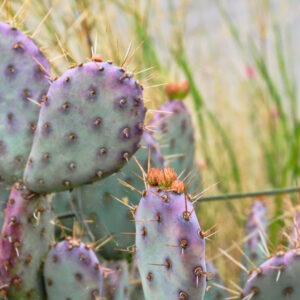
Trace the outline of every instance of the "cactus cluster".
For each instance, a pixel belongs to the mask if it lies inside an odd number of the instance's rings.
[[[195,134],[190,115],[182,99],[188,94],[189,86],[187,82],[167,85],[166,92],[169,99],[155,114],[145,127],[146,110],[143,99],[143,87],[128,71],[96,56],[88,62],[73,66],[56,79],[50,77],[50,64],[33,40],[9,24],[0,22],[0,213],[1,236],[0,241],[0,300],[46,299],[53,300],[124,300],[128,299],[163,300],[216,300],[229,298],[227,291],[220,289],[224,284],[213,264],[205,259],[206,236],[200,226],[193,201],[201,188],[201,180],[195,157]],[[267,226],[266,205],[256,200],[249,215],[243,252],[248,259],[241,261],[247,270],[254,267],[248,278],[242,277],[242,299],[299,299],[297,282],[300,265],[298,215],[293,228],[291,248],[285,253],[279,253],[270,259],[266,254],[264,238]],[[151,133],[144,128],[151,128]]]
[[[75,239],[67,239],[60,242],[55,242],[53,211],[58,217],[74,207],[68,190],[104,179],[122,168],[140,147],[140,141],[143,134],[145,113],[142,86],[133,78],[132,74],[108,61],[104,63],[95,58],[90,62],[73,67],[55,80],[51,80],[49,63],[34,42],[20,31],[6,23],[0,23],[1,82],[0,87],[0,137],[1,219],[2,232],[0,240],[0,286],[1,296],[5,299],[98,299],[104,291],[102,281],[103,274],[96,254],[92,250],[93,244],[83,243]],[[145,137],[147,148],[155,149],[154,143]],[[10,196],[6,191],[11,189]],[[152,153],[153,160],[156,154]]]

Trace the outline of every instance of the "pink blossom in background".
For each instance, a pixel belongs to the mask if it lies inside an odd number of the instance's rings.
[[[250,65],[247,65],[245,69],[245,73],[247,78],[251,79],[255,77],[256,73],[254,67]]]
[[[270,109],[270,114],[273,119],[278,119],[280,116],[280,114],[276,106],[272,106]]]

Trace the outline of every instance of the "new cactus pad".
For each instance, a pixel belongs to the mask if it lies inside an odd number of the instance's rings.
[[[22,178],[24,169],[31,147],[38,118],[40,108],[38,104],[44,100],[49,87],[48,76],[49,68],[49,64],[47,60],[36,45],[31,39],[15,28],[8,24],[0,22],[0,128],[0,177],[2,177],[9,183],[13,183]],[[32,103],[32,98],[37,104]]]
[[[72,189],[77,186],[93,182],[103,178],[119,170],[137,150],[143,131],[145,111],[142,95],[142,89],[132,76],[123,69],[115,66],[108,62],[102,63],[94,61],[82,64],[67,71],[52,84],[47,94],[46,100],[40,111],[39,119],[30,156],[27,163],[24,176],[24,181],[29,188],[36,192],[52,192]]]
[[[201,229],[199,224],[192,204],[185,193],[185,188],[183,183],[176,179],[176,173],[170,169],[161,170],[151,169],[148,174],[148,182],[150,186],[145,192],[139,204],[136,214],[136,258],[140,273],[146,300],[155,299],[159,299],[163,300],[168,299],[203,299],[206,285],[205,241],[201,234]]]
[[[130,246],[134,245],[134,235],[126,234],[134,232],[135,226],[132,213],[126,206],[119,203],[113,196],[119,199],[130,205],[137,205],[140,198],[139,193],[121,184],[120,180],[129,184],[138,190],[142,191],[145,187],[143,180],[139,176],[143,176],[136,161],[132,158],[126,166],[119,172],[92,185],[87,185],[76,189],[72,192],[73,202],[76,207],[76,212],[85,230],[85,232],[89,234],[89,238],[94,242],[114,234],[114,237],[112,241],[102,246],[99,253],[107,259],[114,259],[125,256],[126,252],[119,251]],[[163,161],[157,145],[152,137],[149,133],[144,132],[142,140],[142,146],[136,153],[136,159],[146,171],[149,157],[152,166],[162,167]]]
[[[54,245],[50,251],[44,265],[44,276],[47,295],[49,300],[63,300],[67,299],[78,300],[96,300],[101,299],[100,297],[102,289],[102,272],[96,255],[91,247],[74,239],[68,238],[68,239]]]
[[[46,197],[32,193],[26,189],[24,185],[16,183],[12,188],[7,204],[5,212],[5,216],[0,243],[0,286],[2,289],[1,293],[11,299],[25,299],[29,298],[36,299],[44,299],[43,290],[41,269],[42,261],[48,252],[50,243],[54,240],[54,227],[51,223],[52,219],[52,213],[50,205]]]

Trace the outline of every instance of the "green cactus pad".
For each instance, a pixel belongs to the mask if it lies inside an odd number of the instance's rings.
[[[143,125],[145,114],[145,110],[142,97],[142,90],[139,84],[123,69],[108,63],[89,62],[78,66],[67,71],[51,85],[47,95],[47,100],[41,109],[32,149],[25,170],[24,181],[28,188],[36,192],[52,192],[66,190],[101,179],[119,170],[137,150],[143,131]]]
[[[169,166],[174,169],[177,174],[179,174],[184,171],[183,177],[190,174],[188,181],[191,180],[191,182],[187,188],[188,193],[193,193],[200,190],[200,186],[201,180],[199,168],[195,163],[195,153],[194,130],[190,115],[185,105],[180,101],[171,100],[163,105],[154,116],[150,123],[156,131],[155,136],[159,143],[161,152],[164,157],[166,166]]]

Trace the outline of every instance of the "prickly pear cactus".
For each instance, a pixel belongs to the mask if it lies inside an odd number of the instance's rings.
[[[7,204],[4,223],[2,229],[2,235],[0,241],[0,287],[2,287],[2,295],[6,295],[9,300],[30,298],[35,299],[43,299],[44,295],[41,272],[40,270],[42,262],[46,255],[49,249],[49,245],[54,239],[54,228],[51,223],[52,219],[52,213],[50,205],[46,197],[35,194],[27,190],[23,184],[16,183],[12,188]]]
[[[66,190],[101,179],[119,170],[137,150],[143,131],[145,112],[142,95],[142,88],[124,69],[114,66],[109,62],[101,63],[94,61],[77,66],[67,71],[51,85],[47,95],[47,100],[41,109],[32,149],[25,170],[24,181],[29,188],[36,192],[50,192]]]
[[[102,296],[103,297],[108,300],[129,300],[129,277],[128,262],[125,260],[121,261],[115,261],[105,262],[102,266],[111,270],[104,276],[104,280]]]
[[[63,300],[67,299],[78,300],[96,300],[100,299],[102,287],[102,272],[97,258],[95,253],[89,246],[84,244],[79,241],[72,239],[68,239],[54,245],[50,251],[44,265],[44,276],[47,295],[49,300]]]
[[[245,286],[241,299],[262,300],[270,299],[275,300],[284,300],[282,299],[296,300],[300,299],[300,288],[299,284],[300,268],[300,254],[299,249],[293,249],[286,253],[282,252],[279,253],[275,256],[267,260],[255,271],[251,274]]]
[[[206,270],[211,280],[208,281],[208,286],[205,293],[204,300],[223,300],[229,297],[228,293],[224,290],[214,285],[215,284],[217,284],[221,286],[225,286],[216,267],[211,261],[206,261]]]
[[[200,233],[201,229],[199,224],[192,204],[184,192],[184,187],[183,183],[176,179],[177,175],[169,169],[167,172],[158,170],[151,169],[148,174],[148,182],[151,186],[145,191],[137,210],[136,215],[136,258],[141,276],[145,297],[146,300],[155,299],[167,300],[168,299],[180,299],[199,300],[203,299],[206,285],[205,241]]]
[[[194,193],[199,188],[201,179],[199,169],[195,163],[195,153],[194,130],[190,115],[186,107],[182,101],[178,100],[171,100],[163,105],[154,116],[150,123],[156,131],[155,136],[159,143],[161,152],[165,159],[165,165],[172,167],[179,175],[183,170],[185,171],[183,177],[190,174],[187,181],[192,180],[187,188],[189,193]]]
[[[138,190],[142,191],[145,187],[143,180],[137,176],[142,173],[133,157],[126,166],[125,165],[121,172],[115,174],[99,182],[74,189],[72,193],[73,203],[75,203],[77,215],[90,239],[96,241],[114,234],[114,237],[112,241],[102,246],[99,253],[107,259],[119,259],[129,254],[121,250],[133,245],[135,238],[133,234],[135,229],[134,219],[131,211],[127,206],[123,205],[112,197],[116,197],[121,200],[130,205],[137,205],[140,198],[140,193],[131,190],[119,182],[120,179],[128,183]],[[150,155],[152,166],[162,167],[163,161],[157,146],[150,133],[144,132],[142,140],[142,146],[136,153],[136,158],[143,168],[147,171],[148,157]],[[90,223],[85,221],[90,219]]]
[[[243,251],[253,263],[257,267],[267,259],[267,256],[265,248],[266,246],[266,235],[268,219],[267,213],[267,209],[264,203],[260,200],[256,200],[252,206],[247,222],[246,235],[247,240],[245,242]],[[253,268],[253,265],[243,256],[242,264],[249,270]],[[247,275],[243,270],[241,277],[242,285],[244,285]]]
[[[32,40],[17,29],[6,23],[0,22],[0,68],[1,72],[0,97],[0,176],[4,178],[8,183],[13,183],[22,178],[25,166],[31,147],[40,109],[39,105],[33,103],[28,99],[33,99],[41,104],[49,87],[48,79],[46,74],[49,70],[49,64],[47,60]]]

